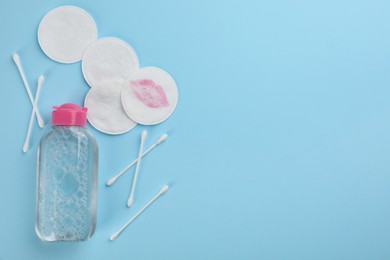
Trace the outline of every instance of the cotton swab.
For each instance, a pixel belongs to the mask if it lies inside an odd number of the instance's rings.
[[[134,221],[140,214],[156,200],[162,195],[168,191],[169,187],[168,185],[165,185],[141,210],[133,217],[123,226],[117,231],[110,236],[109,240],[112,241],[118,237],[122,231]]]
[[[29,97],[31,104],[34,105],[34,100],[29,86],[25,76],[24,72],[22,68],[20,59],[18,54],[16,53],[13,54],[13,59],[17,67],[22,79],[24,85]],[[36,110],[33,110],[37,117],[38,124],[42,129],[44,126],[44,122],[37,108],[34,109]]]
[[[109,186],[113,185],[117,180],[120,177],[129,169],[135,164],[138,162],[138,158],[137,158],[129,164],[122,170],[117,174],[106,182],[106,185]],[[143,153],[141,157],[142,158],[157,146],[163,142],[169,137],[167,136],[169,135],[165,134],[161,136],[157,142],[152,145],[144,152]]]
[[[44,76],[40,76],[38,80],[38,84],[36,94],[34,101],[32,110],[30,118],[28,130],[25,142],[23,148],[23,152],[26,153],[29,149],[29,145],[32,128],[33,123],[34,119],[34,116],[36,109],[39,98],[40,93],[42,85],[44,80]]]
[[[134,201],[134,195],[137,179],[142,156],[142,152],[145,140],[147,136],[147,132],[144,130],[141,135],[141,139],[138,156],[136,168],[133,180],[131,191],[130,195],[128,199],[127,204],[128,207],[132,206],[132,205]]]
[[[23,148],[23,152],[27,152],[29,148],[29,144],[32,128],[34,117],[34,116],[39,98],[40,93],[44,78],[43,76],[40,76],[38,80],[38,84],[36,94],[34,101],[32,110],[30,118],[29,125],[25,142]]]

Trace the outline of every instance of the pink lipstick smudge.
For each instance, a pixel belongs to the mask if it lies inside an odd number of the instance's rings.
[[[155,83],[154,81],[147,79],[142,79],[144,80],[131,81],[131,86],[134,94],[136,95],[137,99],[147,106],[153,108],[165,107],[169,106],[168,99],[167,101],[166,95],[163,88]]]

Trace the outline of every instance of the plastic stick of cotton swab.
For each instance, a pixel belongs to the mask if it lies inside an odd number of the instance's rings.
[[[44,76],[40,76],[38,80],[38,84],[35,98],[30,118],[28,130],[25,142],[23,148],[23,152],[27,152],[29,148],[30,136],[31,136],[32,126],[33,124],[35,111],[37,111],[36,109],[39,98],[40,93],[43,81],[44,81]]]
[[[134,221],[140,214],[156,200],[162,195],[168,191],[169,187],[168,185],[165,185],[147,204],[133,217],[123,226],[117,231],[110,236],[110,241],[112,241],[118,237],[122,231]]]
[[[132,205],[134,201],[134,195],[137,179],[142,156],[142,152],[145,140],[147,136],[147,132],[144,130],[141,135],[141,139],[138,156],[136,168],[133,180],[131,191],[130,195],[128,199],[127,204],[128,207],[132,206]]]
[[[138,158],[137,158],[129,164],[122,170],[121,171],[106,182],[106,185],[109,186],[113,185],[117,180],[119,178],[129,169],[135,164],[138,162]],[[163,142],[169,137],[167,136],[169,135],[165,134],[161,136],[157,142],[152,145],[144,152],[143,153],[141,157],[142,158],[157,146]]]
[[[24,85],[29,97],[31,103],[34,107],[34,100],[29,86],[25,76],[24,72],[22,68],[20,59],[18,54],[16,53],[13,54],[13,59],[17,67],[22,79]],[[44,126],[44,122],[37,108],[36,108],[33,110],[37,117],[38,124],[42,129]]]

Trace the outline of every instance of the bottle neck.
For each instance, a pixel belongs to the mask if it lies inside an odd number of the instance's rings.
[[[63,125],[65,126],[59,125],[52,125],[52,128],[55,129],[86,129],[86,126],[79,126],[77,125],[73,126]]]

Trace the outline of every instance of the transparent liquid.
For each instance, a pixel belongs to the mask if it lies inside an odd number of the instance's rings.
[[[86,128],[77,126],[55,126],[51,131],[43,137],[40,143],[38,152],[36,221],[35,226],[37,234],[41,240],[48,241],[81,241],[89,239],[93,235],[96,224],[96,219],[98,164],[98,148],[95,140],[86,130]]]

